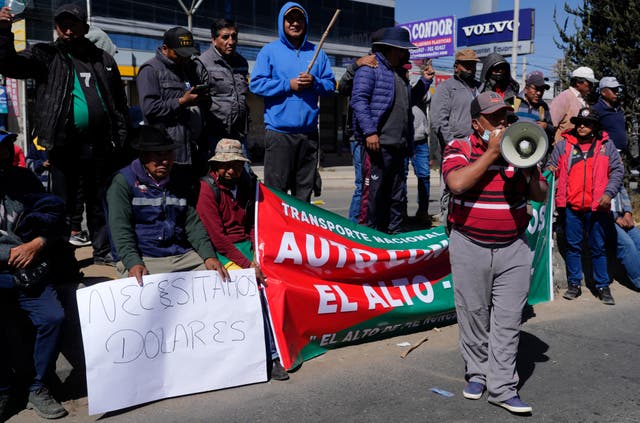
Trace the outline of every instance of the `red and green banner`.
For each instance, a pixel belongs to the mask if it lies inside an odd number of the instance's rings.
[[[256,219],[256,242],[257,258],[267,279],[266,293],[272,326],[283,366],[289,369],[332,348],[370,341],[411,331],[418,331],[455,322],[455,307],[448,249],[448,239],[443,227],[394,235],[389,235],[353,223],[347,219],[259,184]],[[536,257],[542,264],[551,250],[544,244],[551,238],[539,234],[551,229],[547,218],[544,222],[530,226],[532,239],[536,239]],[[550,299],[550,273],[550,268],[544,264],[535,267],[541,287],[532,290],[536,295],[533,303]],[[537,215],[546,217],[544,210]]]
[[[546,171],[544,175],[548,183],[548,197],[545,203],[531,202],[532,209],[530,222],[526,232],[529,244],[534,254],[532,265],[532,277],[528,301],[532,305],[542,302],[553,300],[552,255],[552,248],[553,244],[552,235],[552,230],[554,207],[555,179],[553,173]]]

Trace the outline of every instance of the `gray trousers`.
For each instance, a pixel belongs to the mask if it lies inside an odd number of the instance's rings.
[[[516,395],[519,379],[516,369],[516,358],[519,340],[522,312],[526,303],[530,284],[531,266],[533,256],[524,235],[513,243],[503,248],[488,248],[477,245],[455,230],[451,230],[449,247],[461,353],[466,365],[465,377],[467,381],[486,384],[490,401],[504,401]]]
[[[159,258],[145,257],[144,255],[142,258],[145,265],[150,274],[168,273],[177,272],[202,270],[206,270],[203,259],[193,250],[191,250],[183,254]],[[120,260],[116,265],[116,270],[120,278],[124,278],[128,277],[128,270]]]

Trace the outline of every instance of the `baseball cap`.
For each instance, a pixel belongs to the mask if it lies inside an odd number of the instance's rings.
[[[604,88],[617,88],[622,86],[617,80],[615,77],[608,76],[602,78],[599,83],[599,88],[600,90]]]
[[[186,29],[181,27],[175,27],[165,31],[163,39],[163,44],[172,49],[180,56],[188,58],[199,53],[199,52],[195,46],[192,33]]]
[[[526,79],[525,84],[528,85],[532,85],[538,87],[542,87],[546,90],[550,90],[550,86],[546,83],[542,73],[531,73]]]
[[[69,15],[78,20],[84,23],[88,22],[87,21],[87,15],[85,10],[77,4],[70,3],[61,5],[57,8],[54,14],[54,20],[58,20],[64,15]]]
[[[306,14],[304,10],[300,7],[296,6],[293,6],[288,9],[287,10],[283,16],[287,16],[290,13],[294,11],[297,11],[301,13],[305,16],[306,16]]]
[[[511,109],[511,106],[507,105],[499,94],[492,91],[486,91],[477,96],[472,102],[470,107],[471,111],[471,115],[474,119],[482,114],[486,115],[494,113],[499,110],[504,109]]]
[[[222,138],[218,143],[215,150],[215,155],[211,157],[208,161],[211,162],[227,162],[236,161],[251,162],[244,155],[240,141],[233,139]]]
[[[542,71],[536,70],[537,71],[533,71],[529,74],[530,76],[534,75],[538,75],[544,79],[544,81],[549,81],[549,79],[548,77],[544,77],[544,75]]]
[[[475,51],[472,49],[468,48],[466,49],[462,49],[457,51],[455,55],[455,61],[471,61],[480,62],[480,60],[477,55]]]
[[[584,67],[579,67],[572,72],[571,75],[572,78],[580,78],[585,79],[595,84],[599,81],[595,78],[593,70],[591,68],[582,66]]]

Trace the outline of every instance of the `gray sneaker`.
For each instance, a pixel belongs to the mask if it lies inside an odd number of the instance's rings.
[[[563,294],[563,298],[569,300],[571,300],[575,299],[581,295],[581,290],[580,286],[574,285],[569,284],[568,287],[567,291]]]
[[[288,373],[285,368],[281,365],[279,358],[272,360],[272,366],[270,374],[270,378],[275,380],[282,381],[288,380],[290,378]]]
[[[43,387],[35,391],[30,391],[28,399],[27,409],[32,409],[41,417],[48,419],[55,419],[60,418],[68,414],[64,407],[56,400],[52,397],[47,388]]]
[[[615,303],[614,299],[611,294],[610,288],[609,287],[606,287],[598,289],[598,296],[603,303],[607,305],[615,305]]]
[[[90,240],[87,231],[83,231],[75,234],[71,234],[69,238],[69,243],[76,247],[80,247],[92,245]]]

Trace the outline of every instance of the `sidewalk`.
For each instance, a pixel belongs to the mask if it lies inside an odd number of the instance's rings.
[[[353,166],[333,166],[329,167],[320,167],[319,171],[322,181],[323,188],[346,188],[353,187],[354,181],[354,173]],[[437,197],[439,200],[440,190],[440,177],[439,170],[431,170],[431,200]],[[412,166],[409,166],[409,173],[407,179],[407,186],[411,188],[417,187],[417,180]],[[264,173],[264,166],[255,166],[251,165],[252,169],[260,179],[263,179]]]

